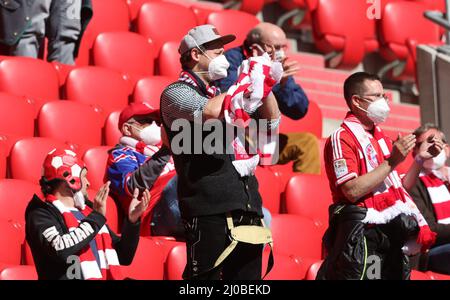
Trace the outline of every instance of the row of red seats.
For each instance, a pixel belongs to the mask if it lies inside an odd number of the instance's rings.
[[[380,3],[379,19],[369,18],[378,15],[376,11],[370,8],[372,4],[366,1],[352,0],[281,0],[280,4],[287,9],[299,8],[307,11],[307,21],[311,22],[315,45],[322,53],[329,54],[335,53],[334,58],[330,62],[330,67],[352,69],[362,62],[365,55],[372,52],[378,51],[387,63],[399,60],[398,68],[390,74],[397,79],[407,79],[415,76],[416,48],[418,44],[442,45],[442,32],[437,25],[426,19],[423,15],[426,10],[439,10],[445,13],[445,0],[383,0],[374,4]]]

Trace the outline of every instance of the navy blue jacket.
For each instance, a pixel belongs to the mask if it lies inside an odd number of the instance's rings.
[[[280,110],[282,114],[292,119],[297,120],[303,118],[307,112],[309,104],[309,100],[301,87],[297,84],[291,75],[283,87],[279,84],[275,85],[272,90],[276,98]],[[242,62],[246,59],[242,47],[236,47],[225,52],[225,56],[230,64],[227,77],[216,82],[214,85],[219,87],[222,92],[226,92],[237,80],[237,71]]]

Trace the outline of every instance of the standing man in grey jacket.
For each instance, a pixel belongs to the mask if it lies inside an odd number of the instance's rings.
[[[92,7],[91,0],[0,0],[0,41],[2,54],[15,56],[42,57],[45,37],[48,37],[48,50],[47,61],[57,61],[66,64],[73,64],[77,54],[82,35],[92,17]]]

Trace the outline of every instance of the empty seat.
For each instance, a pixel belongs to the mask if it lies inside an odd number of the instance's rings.
[[[10,158],[10,174],[12,178],[17,179],[26,180],[38,184],[42,174],[43,163],[48,153],[55,148],[66,148],[68,146],[62,142],[54,139],[37,137],[32,137],[19,140],[14,145],[11,151]]]
[[[375,21],[367,18],[367,11],[369,7],[366,1],[356,0],[317,0],[314,4],[310,3],[314,40],[316,46],[321,52],[333,56],[328,62],[329,67],[336,67],[348,69],[353,69],[362,61],[366,53],[375,52],[378,48],[378,42],[376,38]]]
[[[151,238],[141,237],[139,243],[135,256],[131,265],[122,267],[122,271],[123,275],[127,277],[132,279],[143,280],[162,280],[164,276],[164,258],[162,247],[156,244]]]
[[[182,276],[184,269],[186,265],[186,244],[182,244],[176,246],[172,248],[168,255],[166,260],[165,271],[165,279],[172,280],[183,280]]]
[[[441,44],[439,26],[428,20],[423,15],[428,8],[425,4],[412,2],[395,2],[385,5],[384,16],[380,22],[380,38],[382,42],[380,53],[387,62],[392,62],[397,61],[397,63],[393,66],[391,76],[397,79],[415,79],[416,46],[420,44],[432,44],[437,45]]]
[[[5,178],[6,174],[7,166],[7,158],[8,154],[7,153],[6,148],[1,142],[0,145],[0,179],[1,179]]]
[[[108,68],[116,71],[122,74],[129,83],[131,91],[138,80],[143,77],[153,75],[154,69],[154,50],[152,44],[145,38],[138,34],[130,32],[109,32],[100,34],[96,39],[93,48],[93,61],[95,65]]]
[[[53,66],[57,72],[59,81],[59,84],[60,88],[64,86],[66,82],[68,76],[70,72],[71,71],[77,67],[73,65],[62,64],[62,63],[55,61],[54,61],[52,62],[51,62]],[[61,98],[64,99],[64,95],[61,95]]]
[[[411,270],[411,275],[410,279],[413,280],[431,280],[430,276],[426,273],[415,270]]]
[[[104,134],[105,132],[105,144],[109,146],[114,146],[118,144],[119,140],[122,135],[121,131],[118,128],[118,122],[121,111],[115,111],[110,114],[107,119],[105,123]]]
[[[321,248],[322,234],[318,227],[309,219],[299,216],[287,214],[280,214],[272,216],[271,228],[274,242],[274,249],[275,253],[283,254],[289,256],[291,255],[295,257],[317,259],[321,259]]]
[[[287,213],[301,216],[313,220],[317,226],[321,226],[324,230],[327,226],[328,222],[328,208],[332,203],[332,198],[326,175],[299,174],[290,179],[286,188],[286,205]]]
[[[170,41],[163,44],[161,48],[160,53],[158,59],[158,74],[164,76],[172,77],[176,79],[179,75],[182,69],[180,61],[180,56],[178,52],[179,41]]]
[[[208,17],[208,23],[214,25],[218,31],[221,35],[232,34],[236,35],[236,40],[231,43],[226,45],[224,49],[228,49],[242,45],[246,37],[248,32],[260,22],[255,16],[241,11],[229,10],[223,10],[225,11],[215,12],[211,13]]]
[[[24,137],[30,137],[34,135],[34,126],[35,106],[29,103],[25,98],[0,92],[0,133],[3,137],[1,142],[4,146],[4,150],[6,155],[17,140]]]
[[[104,32],[125,31],[129,31],[129,16],[127,4],[122,0],[92,0],[93,16],[86,29],[81,42],[79,56],[75,63],[78,65],[86,65],[90,63],[89,52],[96,38],[99,34]]]
[[[305,271],[302,270],[302,266],[298,263],[295,258],[291,257],[281,254],[274,254],[274,259],[275,263],[271,271],[264,279],[267,280],[299,280],[303,279]],[[268,245],[264,250],[263,254],[262,265],[262,276],[264,276],[266,272],[267,268],[267,264],[270,251]]]
[[[239,10],[255,15],[259,13],[262,9],[266,1],[267,0],[241,0],[241,6],[240,4]]]
[[[71,101],[58,101],[45,104],[42,108],[39,114],[38,121],[39,136],[53,138],[69,144],[76,151],[81,155],[82,151],[83,145],[96,146],[101,145],[101,137],[104,117],[102,112],[97,111],[92,107],[88,105]]]
[[[309,107],[306,116],[299,120],[294,120],[282,115],[282,119],[280,125],[280,133],[299,132],[309,132],[315,134],[318,138],[322,138],[322,113],[320,108],[317,103],[313,101],[309,101]]]
[[[88,66],[75,69],[68,75],[66,86],[65,90],[66,90],[67,99],[78,102],[90,105],[94,107],[98,111],[104,112],[104,116],[107,116],[111,111],[123,109],[128,103],[128,88],[127,84],[119,73],[105,68]]]
[[[29,202],[32,198],[34,194],[40,195],[41,194],[39,185],[34,183],[22,180],[10,179],[2,179],[0,182],[0,219],[1,219],[13,222],[25,223],[25,209]]]
[[[170,2],[178,4],[189,8],[193,11],[196,16],[198,26],[199,25],[206,24],[209,14],[216,11],[220,11],[224,10],[223,4],[219,3],[216,3],[209,1],[183,0],[165,0],[166,2]],[[250,0],[253,1],[255,0]]]
[[[137,24],[137,32],[147,38],[151,39],[155,48],[155,54],[159,56],[159,50],[164,43],[168,41],[175,41],[179,43],[183,37],[192,28],[196,26],[196,18],[194,13],[188,8],[173,3],[159,2],[152,3],[145,3],[141,8],[138,15]]]
[[[306,280],[315,280],[317,276],[317,274],[323,262],[323,260],[320,260],[311,265],[307,272],[305,279]]]
[[[38,276],[36,270],[34,266],[20,265],[15,265],[17,266],[12,266],[5,269],[0,272],[0,280],[38,280]]]
[[[259,186],[259,192],[262,198],[264,207],[268,209],[272,214],[278,214],[280,206],[280,196],[278,184],[276,176],[270,170],[266,168],[258,167],[256,170],[255,174],[257,178]]]
[[[26,97],[27,101],[35,105],[35,112],[36,116],[40,107],[46,102],[59,99],[59,82],[58,75],[52,64],[46,62],[41,60],[25,57],[13,57],[15,58],[6,59],[0,62],[0,91],[6,92],[14,95]]]
[[[0,219],[0,245],[3,245],[0,248],[0,264],[8,264],[17,265],[21,263],[21,256],[22,244],[24,241],[24,233],[23,228],[18,228],[18,226],[13,222]]]
[[[104,177],[106,169],[107,162],[108,156],[108,150],[112,148],[108,146],[101,146],[99,147],[95,147],[87,150],[83,156],[83,160],[86,165],[88,171],[87,178],[91,184],[91,188],[95,189],[99,189],[104,183]]]
[[[171,77],[163,76],[154,76],[148,77],[142,79],[138,81],[135,87],[133,95],[133,102],[138,103],[146,103],[156,108],[160,108],[160,97],[162,92],[168,85],[172,83],[176,80]]]

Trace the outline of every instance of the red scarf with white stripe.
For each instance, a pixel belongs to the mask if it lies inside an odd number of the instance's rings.
[[[229,90],[224,100],[223,107],[226,122],[234,126],[241,126],[246,127],[250,122],[250,118],[244,109],[251,109],[253,106],[258,107],[262,104],[262,97],[266,98],[275,82],[273,78],[269,76],[270,71],[270,67],[264,66],[255,58],[251,64],[252,68],[250,70],[250,64],[246,61],[247,67],[247,71],[240,74],[236,83]],[[264,158],[264,162],[271,161],[271,157],[276,148],[276,143],[272,141],[269,134],[263,131],[258,132],[258,136],[262,150],[258,149],[254,150],[255,154],[248,152],[245,146],[247,144],[242,135],[235,135],[230,145],[230,152],[234,154],[234,160],[232,163],[236,170],[242,177],[252,175],[260,162],[260,158]],[[182,71],[178,80],[186,83],[201,89],[202,85],[194,75],[186,71]],[[202,92],[206,92],[206,97],[210,99],[216,96],[221,91],[213,86],[207,86]],[[241,118],[231,117],[230,111],[236,111]],[[263,71],[267,73],[267,76],[263,75]],[[245,123],[240,122],[245,118]],[[244,103],[244,93],[246,98]],[[243,106],[239,106],[238,101]],[[263,142],[271,140],[265,143]]]
[[[437,221],[437,223],[444,224],[450,224],[450,195],[448,183],[447,183],[437,176],[432,172],[428,173],[421,173],[419,178],[423,183],[427,189],[429,195],[434,208],[435,213]]]
[[[117,254],[112,245],[112,240],[108,228],[104,224],[95,237],[95,241],[97,248],[97,254],[100,261],[100,265],[99,267],[92,248],[88,245],[77,254],[79,258],[81,267],[81,271],[85,280],[120,280],[124,278],[120,269],[120,265]],[[80,222],[73,214],[71,211],[76,210],[80,211],[84,216],[88,216],[93,210],[83,203],[76,203],[77,208],[71,208],[67,207],[53,195],[48,195],[46,201],[50,203],[57,208],[62,215],[69,232],[72,231],[79,226]]]
[[[431,231],[425,219],[403,186],[400,177],[395,169],[386,178],[374,191],[361,199],[367,209],[367,213],[365,219],[361,222],[369,224],[386,224],[402,213],[412,216],[416,219],[420,229],[416,242],[421,245],[422,251],[424,251],[434,244],[436,234]],[[371,172],[390,156],[390,149],[392,149],[392,143],[390,139],[384,135],[380,127],[375,126],[373,136],[383,153],[377,153],[370,140],[370,135],[363,127],[359,120],[353,114],[348,114],[342,125],[343,129],[349,132],[358,146],[360,154],[361,175]]]

